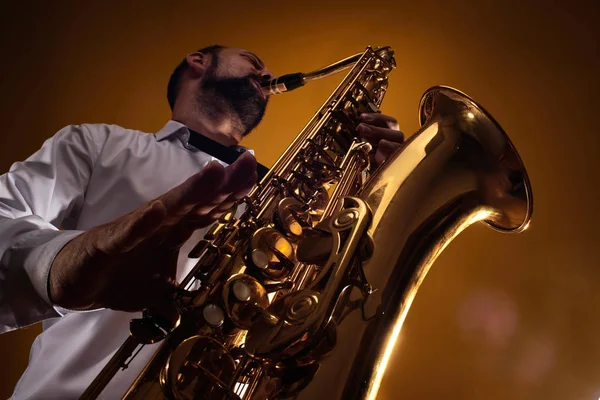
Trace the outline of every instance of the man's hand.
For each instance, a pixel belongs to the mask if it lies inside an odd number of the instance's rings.
[[[360,122],[357,127],[357,131],[360,137],[373,145],[375,149],[375,161],[377,165],[382,164],[394,151],[400,147],[404,140],[404,135],[400,130],[396,119],[386,115],[378,113],[363,113],[360,117]]]
[[[71,240],[59,253],[51,266],[49,280],[49,296],[54,304],[69,309],[86,310],[104,307],[118,310],[135,311],[149,307],[162,301],[174,292],[178,253],[180,248],[196,229],[208,226],[233,205],[234,201],[246,195],[256,182],[256,159],[247,151],[236,162],[225,168],[217,162],[213,162],[178,186],[158,198],[111,222],[95,227]]]

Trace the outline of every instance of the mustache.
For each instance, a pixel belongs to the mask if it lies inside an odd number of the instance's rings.
[[[212,77],[204,82],[203,87],[206,88],[226,88],[233,89],[237,87],[243,90],[253,86],[252,82],[256,82],[261,87],[270,82],[270,80],[266,77],[264,77],[259,74],[249,74],[244,76],[238,77],[226,77],[220,78]]]
[[[246,77],[252,79],[258,82],[261,87],[267,85],[270,81],[270,79],[268,77],[260,75],[261,74],[250,74]]]

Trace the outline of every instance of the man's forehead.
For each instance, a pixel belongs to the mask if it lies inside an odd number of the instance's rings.
[[[225,49],[228,50],[232,52],[233,53],[235,53],[243,55],[249,55],[255,57],[260,60],[262,61],[262,59],[254,53],[248,50],[240,48],[229,48]]]

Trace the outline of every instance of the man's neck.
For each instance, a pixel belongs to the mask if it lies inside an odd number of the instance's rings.
[[[234,128],[230,120],[222,119],[222,121],[215,122],[213,119],[207,117],[203,118],[197,116],[193,117],[182,115],[176,115],[174,112],[172,119],[185,125],[192,130],[217,142],[226,146],[233,146],[238,144],[241,138],[238,139],[233,132]]]

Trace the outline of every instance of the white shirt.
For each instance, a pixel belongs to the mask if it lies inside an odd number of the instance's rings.
[[[0,333],[42,321],[44,329],[32,345],[28,367],[15,388],[12,399],[77,399],[129,335],[129,321],[141,314],[106,310],[71,312],[53,306],[48,299],[47,284],[49,269],[55,256],[68,241],[83,231],[112,220],[163,194],[199,171],[215,158],[188,145],[189,132],[185,126],[170,120],[164,128],[154,135],[113,125],[91,124],[68,126],[46,141],[40,150],[23,162],[15,163],[7,174],[0,176]],[[120,398],[157,348],[157,344],[144,347],[127,369],[116,374],[100,397],[104,399]],[[188,251],[204,236],[206,229],[197,231],[181,249],[178,264],[178,280],[182,278],[194,264],[187,258]]]

